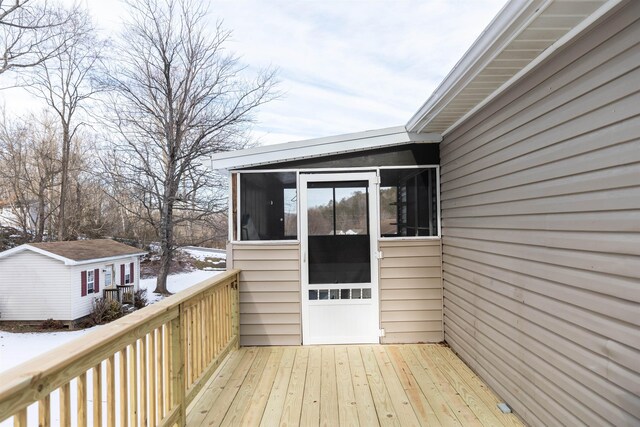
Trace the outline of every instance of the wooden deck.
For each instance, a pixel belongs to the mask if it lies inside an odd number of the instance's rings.
[[[500,399],[448,348],[441,345],[406,345],[279,347],[241,348],[230,355],[188,409],[187,426],[245,425],[250,426],[374,426],[378,425],[423,426],[519,426],[523,425],[515,415],[501,413],[496,406]]]

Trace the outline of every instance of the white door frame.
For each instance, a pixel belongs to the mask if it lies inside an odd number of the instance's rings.
[[[351,173],[346,172],[342,173],[299,173],[299,203],[301,258],[301,298],[302,308],[301,315],[303,344],[334,344],[379,343],[380,320],[379,295],[378,244],[379,227],[378,208],[379,180],[376,172],[363,172]],[[371,332],[364,336],[345,339],[337,338],[327,342],[313,338],[310,333],[309,310],[309,303],[308,243],[307,192],[308,182],[333,182],[337,181],[368,181],[368,204],[370,247],[371,286],[371,300],[357,300],[358,302],[369,301],[375,314],[372,318]],[[339,304],[343,302],[333,300],[334,304]]]

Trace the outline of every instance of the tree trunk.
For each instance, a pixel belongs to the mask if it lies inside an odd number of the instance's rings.
[[[36,229],[35,242],[42,242],[45,229],[46,207],[45,199],[46,183],[46,179],[42,179],[39,183],[38,192],[38,205],[37,212]]]
[[[173,257],[174,247],[173,224],[173,205],[177,191],[177,187],[170,181],[166,186],[164,195],[161,224],[160,229],[160,239],[161,251],[160,268],[158,274],[155,293],[166,295],[171,295],[167,288],[167,278]],[[167,175],[172,176],[175,169],[174,165],[169,165]]]
[[[171,262],[173,255],[173,249],[169,247],[163,242],[161,245],[162,254],[160,260],[160,268],[158,274],[156,285],[154,292],[159,294],[166,295],[171,295],[167,288],[167,278],[170,270]]]
[[[69,162],[70,152],[70,138],[69,123],[63,123],[62,153],[60,198],[58,224],[58,233],[57,240],[62,241],[66,240],[67,236],[66,216],[65,209],[67,195]]]
[[[168,277],[174,252],[171,219],[172,214],[168,214],[168,220],[163,219],[162,223],[161,249],[160,268],[158,274],[155,292],[156,293],[164,295],[171,295],[167,288],[167,277]]]

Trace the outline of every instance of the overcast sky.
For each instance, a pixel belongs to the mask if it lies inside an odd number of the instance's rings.
[[[238,55],[250,71],[275,66],[279,71],[280,89],[285,95],[260,109],[253,135],[264,144],[269,144],[400,125],[404,125],[427,98],[503,6],[507,0],[287,0],[210,0],[212,25],[218,18],[233,35],[227,47]],[[120,19],[126,11],[118,0],[80,0],[92,13],[98,25],[108,35],[114,35],[118,30]],[[0,93],[8,110],[22,113],[28,108],[34,108],[19,91],[4,91]]]

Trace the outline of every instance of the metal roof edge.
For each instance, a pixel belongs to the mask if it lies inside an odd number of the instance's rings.
[[[439,143],[442,139],[441,134],[427,133],[421,134],[408,132],[404,126],[393,127],[359,132],[291,142],[215,154],[211,159],[211,169],[218,170],[231,170],[237,168],[241,168],[322,156],[389,146],[408,143]]]

